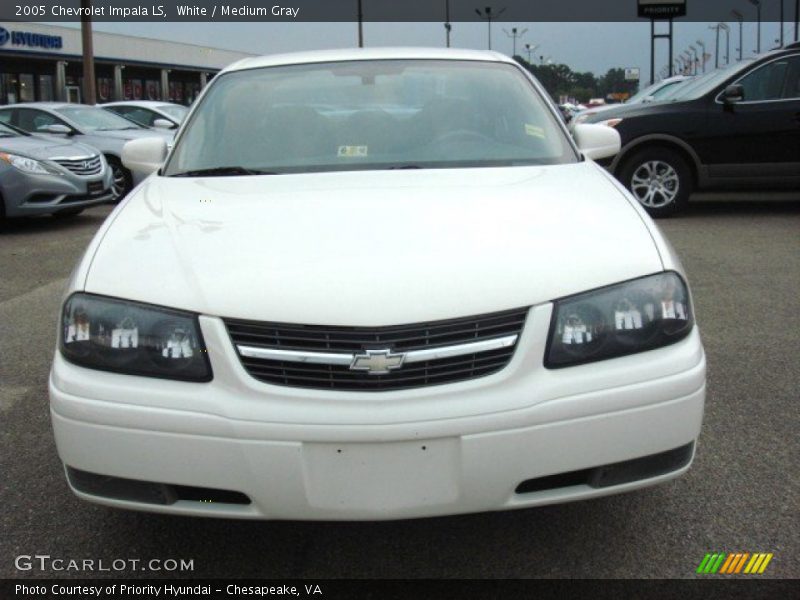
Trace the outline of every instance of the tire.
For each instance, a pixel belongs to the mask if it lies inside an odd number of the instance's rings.
[[[112,170],[113,176],[112,189],[113,197],[112,202],[117,203],[125,197],[132,188],[132,176],[129,170],[124,167],[119,159],[113,156],[107,156],[107,161]]]
[[[683,157],[677,152],[668,148],[654,146],[636,151],[631,157],[625,160],[619,171],[619,179],[653,218],[660,218],[673,215],[685,208],[694,184],[691,168]]]

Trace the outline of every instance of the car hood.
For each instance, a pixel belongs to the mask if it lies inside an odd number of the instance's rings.
[[[0,150],[11,153],[16,153],[36,159],[50,159],[60,157],[84,157],[97,155],[97,151],[84,145],[66,140],[58,140],[47,138],[31,136],[21,136],[10,138],[0,138]]]
[[[595,163],[539,167],[342,172],[305,175],[205,178],[151,177],[120,207],[97,249],[86,278],[85,291],[226,317],[327,325],[399,324],[471,315],[530,305],[662,270],[662,261],[642,217]]]

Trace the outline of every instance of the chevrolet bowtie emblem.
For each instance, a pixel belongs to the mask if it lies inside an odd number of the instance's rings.
[[[405,358],[405,354],[399,353],[395,354],[388,349],[379,349],[377,350],[367,350],[355,355],[349,369],[357,371],[365,371],[370,375],[379,375],[386,374],[401,367]]]

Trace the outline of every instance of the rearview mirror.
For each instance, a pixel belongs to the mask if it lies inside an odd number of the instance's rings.
[[[578,124],[574,126],[573,134],[579,149],[589,159],[595,160],[612,157],[621,151],[621,138],[619,133],[613,128],[605,125],[593,124]]]
[[[50,124],[39,129],[45,132],[54,134],[71,135],[73,134],[73,130],[69,127],[63,124]]]
[[[153,123],[154,127],[161,129],[172,129],[176,126],[170,121],[166,119],[160,118],[156,118]]]
[[[148,137],[129,141],[123,146],[122,153],[122,161],[124,166],[131,171],[147,174],[148,175],[158,170],[163,164],[166,158],[168,150],[166,141],[161,137]]]
[[[721,98],[725,104],[733,104],[744,100],[744,89],[742,85],[737,84],[733,84],[726,87],[722,93]]]

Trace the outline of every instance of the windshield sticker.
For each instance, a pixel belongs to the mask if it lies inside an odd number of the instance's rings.
[[[364,145],[353,146],[349,145],[338,146],[338,157],[366,157],[368,154],[368,146]]]
[[[525,133],[530,136],[537,137],[542,139],[546,139],[545,138],[544,128],[540,127],[526,123],[525,126]]]

